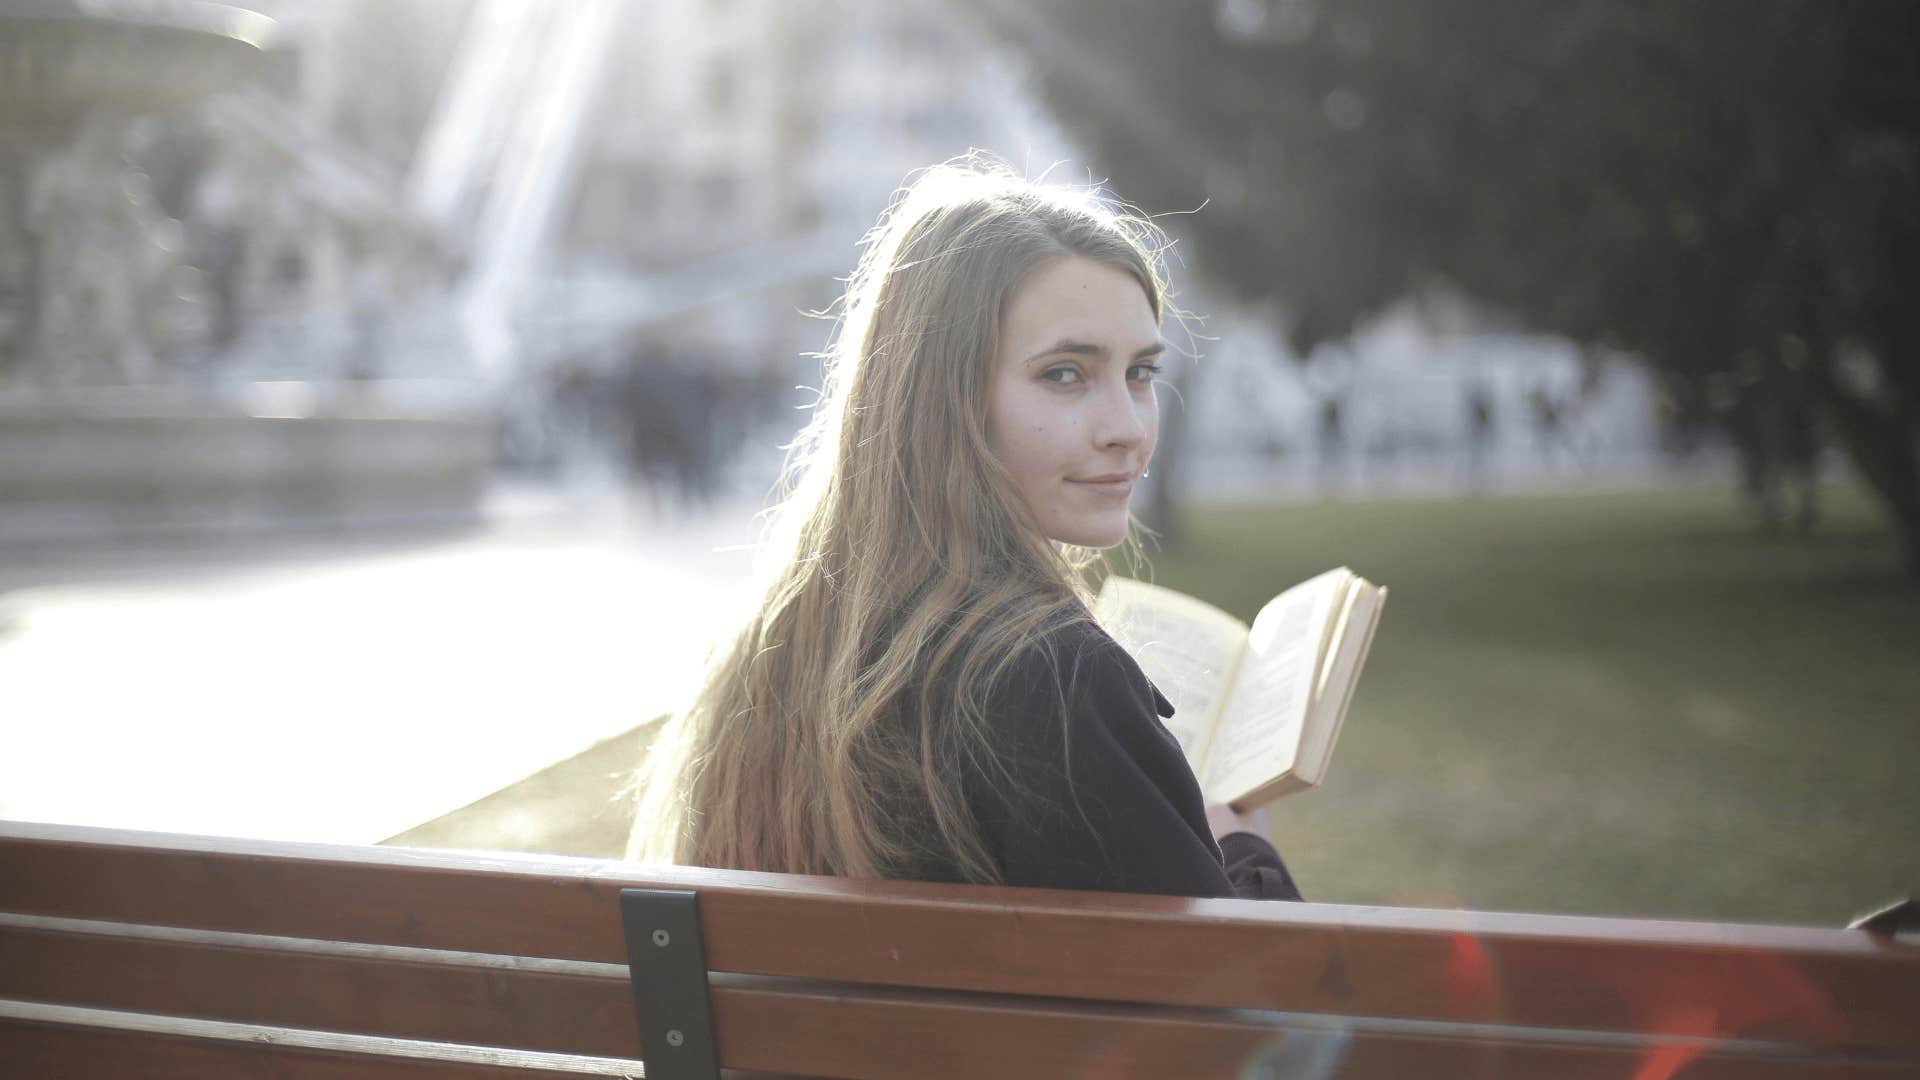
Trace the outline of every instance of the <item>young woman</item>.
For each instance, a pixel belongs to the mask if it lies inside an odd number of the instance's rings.
[[[786,498],[777,512],[771,578],[756,610],[712,664],[698,697],[661,734],[646,763],[631,857],[713,867],[1193,895],[1299,898],[1259,819],[1205,806],[1193,774],[1160,719],[1173,711],[1132,660],[1090,617],[1082,568],[1129,536],[1128,501],[1153,452],[1159,424],[1154,390],[1166,293],[1149,224],[1087,193],[1032,185],[997,167],[966,163],[926,170],[873,230],[847,291],[816,414],[795,445]]]

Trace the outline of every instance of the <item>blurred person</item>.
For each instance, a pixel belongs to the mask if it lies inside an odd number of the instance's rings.
[[[1467,487],[1473,491],[1482,491],[1487,486],[1490,450],[1495,438],[1495,417],[1492,393],[1484,383],[1474,383],[1469,388],[1466,399],[1467,433],[1465,462]]]
[[[1304,384],[1313,401],[1313,433],[1315,481],[1322,495],[1335,494],[1345,481],[1348,468],[1349,400],[1357,389],[1356,360],[1350,348],[1324,348],[1315,350],[1304,368]]]
[[[1316,459],[1320,485],[1323,492],[1331,491],[1339,486],[1346,453],[1344,413],[1344,400],[1340,395],[1330,393],[1318,399],[1316,433],[1317,452]]]
[[[1708,438],[1713,414],[1706,390],[1694,379],[1668,376],[1659,383],[1652,402],[1658,449],[1670,467],[1678,469],[1697,463]]]
[[[643,349],[637,350],[623,370],[618,392],[628,470],[629,498],[635,505],[643,491],[656,514],[684,510],[710,500],[715,491],[713,429],[718,419],[710,358],[699,352],[680,351],[667,357]]]
[[[1083,568],[1130,537],[1129,499],[1154,450],[1160,424],[1154,387],[1168,298],[1151,225],[1088,192],[1034,185],[995,165],[970,160],[927,169],[873,229],[844,299],[817,412],[795,445],[764,594],[735,637],[718,651],[691,706],[667,722],[645,764],[630,857],[751,870],[1192,895],[1300,898],[1260,815],[1208,806],[1176,741],[1161,722],[1173,708],[1091,616]]]
[[[1800,369],[1772,363],[1750,351],[1741,357],[1737,376],[1723,381],[1716,387],[1725,425],[1739,457],[1742,495],[1755,512],[1763,528],[1772,531],[1791,525],[1801,533],[1811,532],[1818,518],[1817,461],[1820,445],[1810,391]]]
[[[1581,463],[1575,447],[1568,435],[1566,426],[1567,408],[1561,397],[1538,384],[1528,391],[1527,401],[1532,417],[1537,451],[1542,466],[1555,470],[1563,459],[1577,465]]]
[[[1784,403],[1779,435],[1780,445],[1782,499],[1791,504],[1791,520],[1796,531],[1804,534],[1812,531],[1818,519],[1819,484],[1817,466],[1822,444],[1816,416],[1808,395],[1803,393],[1791,397]]]

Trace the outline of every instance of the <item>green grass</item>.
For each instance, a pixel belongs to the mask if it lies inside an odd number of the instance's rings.
[[[1838,925],[1867,906],[1920,889],[1920,591],[1902,572],[1893,539],[1864,493],[1830,487],[1813,537],[1761,535],[1722,490],[1201,509],[1190,512],[1180,544],[1153,557],[1153,577],[1248,618],[1273,593],[1322,569],[1344,564],[1392,590],[1385,615],[1325,786],[1273,806],[1274,836],[1310,898],[1326,901]]]

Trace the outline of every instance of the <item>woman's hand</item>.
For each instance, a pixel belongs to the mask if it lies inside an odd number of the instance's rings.
[[[1210,830],[1216,840],[1230,833],[1247,832],[1266,838],[1270,837],[1270,826],[1267,810],[1263,808],[1246,813],[1237,812],[1226,804],[1215,804],[1206,806],[1206,815]]]

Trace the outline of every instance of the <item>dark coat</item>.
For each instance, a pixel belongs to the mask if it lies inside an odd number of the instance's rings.
[[[1279,855],[1265,837],[1234,832],[1217,844],[1209,831],[1201,790],[1176,740],[1160,721],[1174,711],[1125,650],[1085,617],[1056,628],[1019,658],[988,697],[988,724],[1005,773],[982,767],[966,775],[966,791],[990,852],[1010,885],[1207,897],[1302,899]],[[926,877],[953,879],[950,867],[929,867]]]

